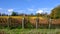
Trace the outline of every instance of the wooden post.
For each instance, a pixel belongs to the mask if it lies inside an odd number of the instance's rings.
[[[38,28],[39,18],[39,14],[36,19],[36,30]]]
[[[9,29],[9,16],[8,14],[7,25]]]
[[[36,30],[38,28],[38,24],[37,19],[36,17]]]
[[[22,18],[22,29],[24,29],[24,18]]]
[[[23,15],[22,22],[22,29],[24,29],[24,21],[25,15]]]
[[[51,19],[49,19],[49,30],[51,27]]]

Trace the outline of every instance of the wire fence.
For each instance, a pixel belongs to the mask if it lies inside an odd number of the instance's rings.
[[[10,29],[17,28],[23,28],[21,29],[28,28],[34,28],[39,29],[37,28],[45,29],[49,29],[54,28],[52,29],[60,28],[60,23],[59,25],[60,21],[59,23],[60,20],[58,18],[57,20],[51,19],[44,19],[36,18],[32,17],[34,18],[28,17],[22,17],[24,18],[18,17],[13,18],[15,17],[7,17],[9,18],[2,17],[4,18],[0,18],[0,28],[12,28]]]

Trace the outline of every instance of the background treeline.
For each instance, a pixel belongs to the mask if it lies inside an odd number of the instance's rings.
[[[41,13],[33,14],[34,13],[28,14],[23,14],[25,13],[18,14],[18,13],[13,11],[11,15],[8,16],[24,16],[24,15],[27,16],[45,16],[49,14],[45,13],[39,14]],[[7,16],[9,15],[7,14],[3,14],[5,13],[1,14],[0,12],[0,16]]]
[[[48,12],[44,13],[39,14],[41,13],[33,14],[34,13],[29,14],[27,14],[21,13],[23,14],[18,14],[18,13],[13,11],[11,15],[9,16],[24,16],[22,15],[29,16],[44,16],[44,17],[48,16],[48,18],[56,19],[60,18],[60,5],[57,6],[51,10],[51,13],[50,14],[46,13]],[[1,14],[0,12],[0,16],[8,16],[8,14],[3,14],[5,13]]]

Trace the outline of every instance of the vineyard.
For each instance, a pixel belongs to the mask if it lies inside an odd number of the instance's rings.
[[[28,17],[26,16],[26,17],[23,17],[23,16],[9,16],[8,18],[7,16],[0,16],[0,28],[6,28],[6,27],[9,27],[9,28],[22,28],[23,26],[22,26],[22,21],[24,25],[24,28],[36,28],[36,23],[37,23],[37,28],[49,28],[49,26],[50,26],[50,28],[60,28],[59,26],[60,26],[60,22],[59,23],[60,19],[53,19],[50,21],[47,18],[39,17],[37,21],[37,17]],[[23,18],[25,18],[23,19]],[[49,25],[50,24],[50,25]]]
[[[0,16],[0,33],[3,34],[60,34],[60,19],[52,19],[50,22],[49,19],[41,17],[38,18],[34,16],[32,17],[25,16],[27,17],[19,16],[8,16],[10,17],[6,16]],[[23,18],[24,18],[24,19],[23,20]],[[24,28],[24,29],[23,30],[23,28]],[[36,28],[37,28],[37,29],[36,30]]]

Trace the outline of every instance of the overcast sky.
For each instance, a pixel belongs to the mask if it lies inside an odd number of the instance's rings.
[[[32,14],[45,12],[50,13],[51,12],[51,8],[52,10],[55,6],[60,5],[60,0],[0,0],[0,12],[2,13],[11,14],[12,10],[13,11],[20,13],[24,13],[29,14],[34,13]]]

